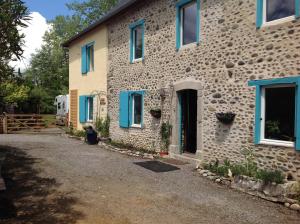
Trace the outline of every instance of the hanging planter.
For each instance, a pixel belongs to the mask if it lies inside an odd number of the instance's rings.
[[[228,112],[224,113],[216,113],[216,116],[218,120],[222,123],[227,125],[232,124],[235,118],[236,114],[231,112]]]
[[[161,118],[161,110],[159,109],[151,109],[150,112],[150,114],[154,117],[158,119]]]

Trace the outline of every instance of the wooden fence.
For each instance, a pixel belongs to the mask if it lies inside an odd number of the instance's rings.
[[[43,120],[41,115],[31,114],[5,114],[1,116],[0,117],[0,128],[2,131],[0,130],[0,133],[9,133],[7,134],[14,133],[19,133],[25,131],[36,131],[45,128],[45,121]]]

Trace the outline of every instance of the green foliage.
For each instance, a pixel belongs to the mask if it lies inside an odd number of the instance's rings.
[[[27,27],[26,23],[30,18],[28,15],[28,10],[23,1],[19,0],[1,0],[0,3],[0,53],[1,51],[0,58],[0,82],[1,82],[12,75],[12,70],[8,64],[10,60],[20,59],[23,53],[22,47],[24,43],[24,39],[25,35],[18,32],[19,27]]]
[[[204,168],[209,170],[212,172],[217,174],[221,176],[227,176],[230,170],[233,176],[238,176],[242,175],[255,178],[261,180],[266,184],[274,182],[278,184],[280,184],[284,182],[284,176],[281,172],[277,170],[273,171],[263,170],[258,168],[254,161],[254,156],[253,151],[248,149],[245,149],[241,151],[245,158],[245,162],[244,163],[236,164],[231,164],[229,160],[227,159],[225,160],[223,165],[220,165],[218,160],[217,160],[213,163],[206,164],[205,163]]]
[[[108,11],[114,6],[118,3],[118,0],[87,0],[83,2],[81,2],[75,1],[69,4],[67,4],[67,7],[71,10],[75,12],[75,15],[80,17],[83,19],[82,23],[85,27],[93,23],[99,19]]]
[[[105,138],[109,137],[109,132],[110,122],[110,118],[107,116],[105,119],[101,118],[97,118],[96,121],[96,129],[99,133],[100,131],[101,137],[107,137]]]
[[[270,133],[273,137],[278,135],[280,134],[280,130],[279,125],[280,125],[279,121],[275,121],[269,120],[265,122],[267,133]]]
[[[265,184],[274,182],[278,184],[282,184],[284,181],[284,175],[278,170],[273,171],[267,170],[259,170],[256,175],[256,176],[257,179],[261,179]]]
[[[161,129],[161,137],[163,145],[163,150],[168,150],[168,149],[170,142],[170,138],[172,127],[172,125],[168,122],[164,122],[163,124],[162,122]]]
[[[3,101],[8,104],[20,102],[26,100],[28,97],[29,91],[29,87],[26,86],[22,84],[20,86],[17,82],[11,81],[5,81],[2,83],[0,83],[0,92],[3,97]]]
[[[78,137],[82,137],[86,138],[86,131],[82,130],[75,130],[73,133],[74,136]]]
[[[292,190],[295,192],[295,199],[299,201],[300,203],[300,181],[296,181],[298,182],[293,186]]]

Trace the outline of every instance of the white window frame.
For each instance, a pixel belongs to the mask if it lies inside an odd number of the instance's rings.
[[[140,94],[133,94],[132,97],[133,97],[132,102],[132,123],[131,127],[135,127],[140,128],[142,127],[142,117],[141,119],[141,123],[139,124],[135,124],[134,121],[135,112],[134,107],[135,109],[134,105],[135,107],[135,96],[140,96],[141,98],[141,102],[142,100],[141,105],[141,116],[143,115],[142,111],[143,107],[142,106],[143,100],[143,96]]]
[[[88,97],[87,100],[88,98],[87,103],[87,122],[93,122],[93,113],[92,115],[92,119],[90,119],[90,99],[93,99],[93,97]],[[93,107],[94,110],[94,105],[92,105]],[[93,102],[94,104],[94,99]]]
[[[296,19],[295,14],[291,16],[286,17],[279,19],[267,22],[267,0],[263,0],[263,26],[271,26],[276,25],[287,22],[292,21]]]
[[[197,7],[197,1],[193,1],[191,2],[186,4],[180,7],[180,46],[184,48],[185,47],[192,46],[190,45],[195,45],[197,44],[197,40],[194,42],[187,44],[184,45],[183,42],[183,22],[184,18],[183,13],[183,9],[193,4],[196,4]],[[196,31],[196,38],[197,36],[197,29]],[[196,16],[196,21],[197,19],[197,14]]]
[[[136,27],[132,28],[132,42],[133,40],[132,46],[133,62],[143,61],[141,60],[143,60],[143,56],[139,58],[135,58],[136,54],[135,56],[135,51],[136,45],[135,47],[136,40],[135,42],[136,37],[135,32],[136,34],[136,30],[138,27],[142,27],[142,30],[143,28],[142,26],[144,25],[137,25]],[[142,38],[142,45],[143,43],[143,36]]]
[[[271,145],[289,147],[295,147],[295,142],[285,141],[280,140],[266,139],[265,136],[265,126],[266,108],[265,91],[266,89],[275,88],[291,87],[295,87],[295,91],[296,89],[296,85],[291,84],[288,84],[284,85],[266,86],[262,87],[261,96],[261,123],[260,144]],[[296,118],[296,113],[295,116]]]

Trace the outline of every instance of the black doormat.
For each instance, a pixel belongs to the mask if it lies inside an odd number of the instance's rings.
[[[144,162],[136,162],[135,164],[147,169],[148,169],[154,172],[166,172],[178,170],[181,168],[164,163],[157,161],[146,161]]]

